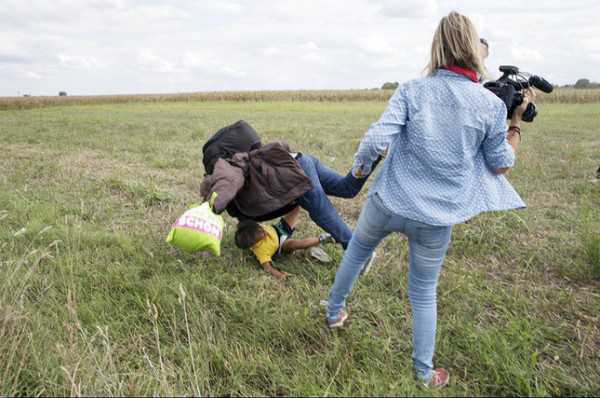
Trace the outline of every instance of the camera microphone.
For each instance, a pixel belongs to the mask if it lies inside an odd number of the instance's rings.
[[[551,93],[553,90],[553,85],[549,82],[540,76],[532,75],[529,79],[529,84],[544,92],[545,93]]]

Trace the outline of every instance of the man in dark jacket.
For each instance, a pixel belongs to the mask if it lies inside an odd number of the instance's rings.
[[[218,193],[214,207],[216,212],[220,213],[227,208],[231,215],[241,219],[247,218],[265,220],[263,216],[267,215],[293,202],[312,187],[311,182],[298,163],[290,153],[289,147],[285,143],[275,142],[251,151],[236,153],[231,158],[225,159],[221,158],[216,161],[213,172],[205,177],[201,186],[201,193],[205,198],[209,197],[213,191]],[[235,206],[236,214],[231,214],[231,203]]]
[[[353,198],[360,192],[368,177],[358,178],[349,173],[344,177],[325,166],[316,158],[306,154],[292,154],[286,143],[273,143],[246,153],[237,153],[230,159],[219,159],[215,164],[214,171],[203,180],[200,193],[206,198],[216,191],[218,195],[215,205],[215,212],[220,213],[233,202],[244,218],[258,219],[266,214],[274,214],[277,210],[295,203],[307,211],[314,222],[327,232],[331,234],[336,241],[346,248],[352,236],[352,232],[339,215],[328,196],[347,198]]]

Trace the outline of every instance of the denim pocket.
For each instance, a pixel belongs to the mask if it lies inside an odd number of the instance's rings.
[[[377,209],[387,217],[391,217],[393,214],[385,205],[382,200],[378,193],[374,193],[370,198]]]
[[[442,249],[448,245],[450,238],[451,231],[451,227],[441,226],[427,226],[423,226],[417,227],[416,232],[416,243],[427,248],[432,249]]]

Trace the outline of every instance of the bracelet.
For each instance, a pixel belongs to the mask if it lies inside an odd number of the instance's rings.
[[[513,132],[519,135],[519,140],[521,140],[521,130],[519,126],[510,126],[508,129],[508,133],[509,135]]]

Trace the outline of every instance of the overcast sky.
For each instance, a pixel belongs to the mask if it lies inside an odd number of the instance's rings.
[[[600,82],[600,0],[562,1],[526,1],[364,0],[208,0],[188,1],[94,0],[0,0],[0,96],[24,95],[56,95],[61,89],[72,95],[185,92],[222,90],[373,88],[387,81],[402,81],[418,77],[428,60],[428,52],[435,27],[442,16],[454,9],[471,17],[492,48],[488,66],[495,73],[499,64],[513,64],[560,84],[572,83],[579,77]]]

